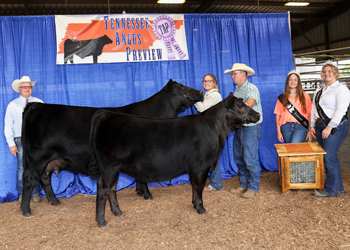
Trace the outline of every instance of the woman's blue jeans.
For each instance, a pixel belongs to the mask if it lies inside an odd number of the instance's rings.
[[[325,129],[325,125],[320,125],[316,123],[315,127],[317,140],[319,144],[320,144],[327,153],[324,156],[324,162],[326,173],[325,187],[322,191],[329,196],[337,196],[341,193],[344,193],[343,181],[342,179],[340,165],[337,155],[338,151],[348,132],[349,126],[349,120],[347,119],[337,127],[338,129],[333,135],[329,135],[327,139],[322,139],[322,131]]]
[[[17,147],[18,151],[17,156],[17,185],[19,196],[20,197],[22,196],[23,184],[23,164],[22,160],[23,156],[23,150],[20,137],[16,137],[15,139],[15,143]],[[32,194],[32,196],[40,195],[40,191],[41,187],[40,185],[40,181],[38,181],[38,182],[34,188]]]
[[[286,143],[299,143],[304,142],[308,132],[308,130],[298,123],[293,123],[287,122],[287,123],[281,126],[281,132],[283,136],[285,144]]]
[[[246,126],[235,130],[233,145],[234,155],[234,159],[237,165],[238,169],[239,179],[241,188],[251,190],[249,191],[257,192],[259,191],[260,181],[260,176],[259,153],[258,154],[259,147],[259,143],[261,135],[261,128],[260,124],[253,126]]]

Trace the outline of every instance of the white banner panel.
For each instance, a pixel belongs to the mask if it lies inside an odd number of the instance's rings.
[[[119,15],[79,15],[55,16],[57,51],[57,64],[67,64],[71,63],[75,64],[96,63],[133,62],[161,61],[168,60],[189,60],[188,54],[184,23],[184,15],[178,14],[172,15],[162,14],[164,15],[154,14],[147,15],[133,14],[121,14]]]

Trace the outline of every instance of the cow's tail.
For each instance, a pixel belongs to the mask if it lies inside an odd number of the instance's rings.
[[[95,179],[99,177],[100,171],[98,164],[97,165],[95,146],[95,140],[96,126],[100,120],[105,114],[107,111],[103,109],[100,109],[93,114],[91,121],[90,136],[89,141],[91,160],[90,158],[89,173],[89,177],[90,175],[91,179]]]

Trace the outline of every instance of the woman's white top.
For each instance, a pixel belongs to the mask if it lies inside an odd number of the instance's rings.
[[[323,110],[325,114],[329,117],[330,121],[328,125],[333,128],[339,125],[343,116],[344,116],[348,109],[350,102],[350,93],[349,89],[338,81],[336,82],[326,88],[326,84],[325,83],[322,89],[322,94],[319,100],[319,103]],[[315,99],[316,95],[321,89],[315,91],[313,98],[313,101],[311,115],[311,127],[315,126],[316,119],[319,118],[316,107],[315,103]]]
[[[211,90],[206,92],[206,93],[202,102],[198,102],[194,104],[194,105],[198,111],[198,112],[202,112],[211,107],[222,101],[222,97],[220,93],[217,89],[213,89]]]

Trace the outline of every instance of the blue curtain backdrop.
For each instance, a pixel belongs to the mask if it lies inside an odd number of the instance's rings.
[[[239,62],[247,64],[255,70],[256,74],[247,79],[259,88],[262,101],[264,120],[262,124],[262,135],[259,149],[262,171],[277,171],[277,156],[274,146],[276,139],[274,108],[278,95],[283,92],[285,79],[288,72],[294,68],[288,18],[288,14],[209,14],[201,15],[185,15],[185,25],[189,57],[188,61],[178,61],[69,65],[56,65],[56,44],[54,16],[16,16],[0,17],[0,67],[1,75],[0,82],[1,92],[0,119],[1,117],[0,130],[4,131],[4,119],[6,108],[9,102],[18,97],[18,93],[14,92],[11,86],[12,81],[26,75],[38,82],[33,90],[33,96],[40,98],[46,103],[100,107],[122,106],[145,99],[162,89],[170,78],[196,89],[202,89],[202,79],[205,74],[212,73],[217,77],[219,88],[223,98],[236,89],[229,74],[223,74],[224,70],[231,68],[233,63]],[[9,151],[3,132],[1,132],[0,155],[0,203],[17,200],[16,175],[16,159]],[[78,193],[96,194],[96,183],[86,176],[61,170],[57,178],[53,173],[52,182],[54,191],[58,197],[70,197]],[[234,161],[232,145],[234,133],[231,133],[226,141],[220,160],[223,179],[228,179],[237,174],[237,167]],[[185,175],[166,182],[149,184],[150,187],[161,185],[163,186],[189,183],[189,176]],[[117,190],[135,186],[134,179],[121,174]],[[190,115],[190,109],[188,109],[180,115]]]

